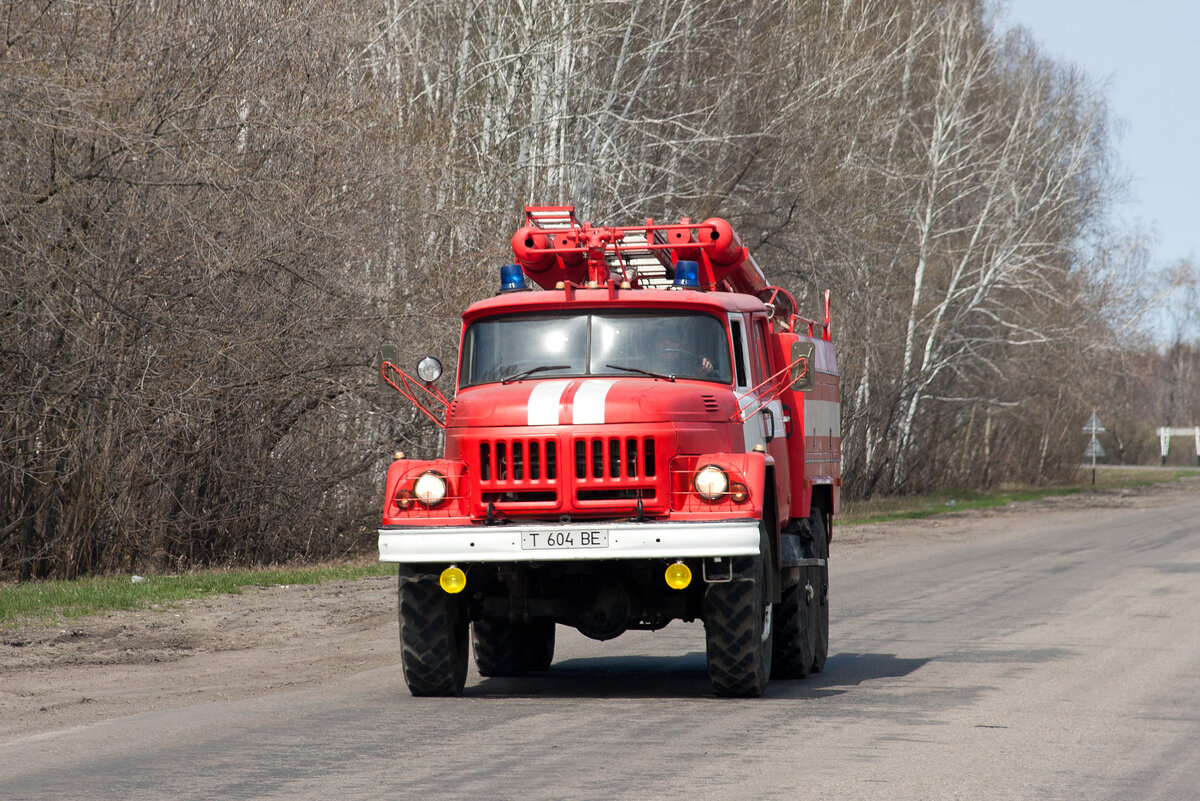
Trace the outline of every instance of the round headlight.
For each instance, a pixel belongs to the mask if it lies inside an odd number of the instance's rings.
[[[694,477],[693,484],[696,492],[704,499],[711,502],[720,499],[725,493],[728,487],[728,476],[720,467],[713,465],[706,465],[698,470]]]
[[[437,380],[442,374],[443,370],[442,365],[438,359],[432,356],[426,356],[417,364],[417,373],[421,380],[427,383],[431,383]]]
[[[426,506],[431,507],[438,505],[446,498],[446,480],[441,474],[434,471],[427,471],[418,476],[413,487],[413,494],[418,501]]]

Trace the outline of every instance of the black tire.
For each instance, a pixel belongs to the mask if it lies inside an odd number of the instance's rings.
[[[815,593],[811,619],[814,630],[815,645],[810,673],[819,673],[823,671],[827,659],[829,639],[829,576],[828,559],[829,551],[828,532],[823,511],[815,507],[812,511],[813,539],[816,558],[823,560],[823,564],[808,570]]]
[[[472,639],[475,663],[479,673],[486,677],[512,677],[525,675],[530,667],[525,645],[525,625],[498,618],[483,618],[472,623]]]
[[[802,679],[809,675],[816,646],[811,607],[816,595],[810,601],[808,593],[807,571],[802,571],[801,580],[795,585],[783,589],[781,602],[775,605],[773,621],[773,649],[771,679]]]
[[[556,625],[553,620],[537,620],[528,624],[526,649],[529,670],[536,671],[547,670],[552,664],[555,645]]]
[[[547,670],[552,661],[555,644],[555,624],[553,620],[540,620],[524,623],[495,618],[484,618],[472,623],[472,639],[475,663],[480,675],[487,677],[511,677],[522,676],[531,671]]]
[[[403,676],[413,696],[452,696],[461,694],[464,687],[468,663],[468,625],[462,599],[441,590],[437,575],[423,573],[401,566],[399,576],[399,625]]]
[[[731,697],[757,697],[763,693],[771,672],[772,648],[772,606],[768,598],[762,556],[735,558],[733,581],[709,583],[705,592],[705,623],[708,672],[712,686],[717,695]]]

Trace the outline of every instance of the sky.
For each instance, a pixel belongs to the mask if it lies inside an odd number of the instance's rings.
[[[1110,109],[1118,121],[1117,151],[1125,171],[1131,177],[1131,200],[1116,211],[1119,218],[1142,223],[1158,234],[1150,255],[1153,267],[1162,268],[1189,256],[1200,261],[1200,0],[1007,0],[1007,13],[1002,13],[1001,26],[1019,24],[1029,29],[1046,54],[1072,61],[1098,80],[1105,81]]]

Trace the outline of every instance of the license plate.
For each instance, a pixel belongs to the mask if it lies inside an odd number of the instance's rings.
[[[564,529],[556,531],[522,532],[522,549],[528,550],[543,549],[600,548],[608,548],[608,531],[603,529]]]

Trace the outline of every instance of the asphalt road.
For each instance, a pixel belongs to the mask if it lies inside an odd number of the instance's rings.
[[[461,699],[413,699],[404,687],[398,666],[355,673],[320,688],[277,692],[245,701],[188,706],[0,743],[0,799],[319,798],[542,799],[1194,799],[1200,797],[1200,495],[1176,492],[1163,502],[1102,509],[1044,509],[980,519],[898,526],[856,543],[833,549],[832,651],[824,674],[802,681],[772,682],[761,700],[729,700],[712,697],[705,673],[703,632],[699,625],[673,624],[661,632],[629,634],[608,643],[594,643],[560,627],[558,654],[550,672],[520,680],[470,678]]]

